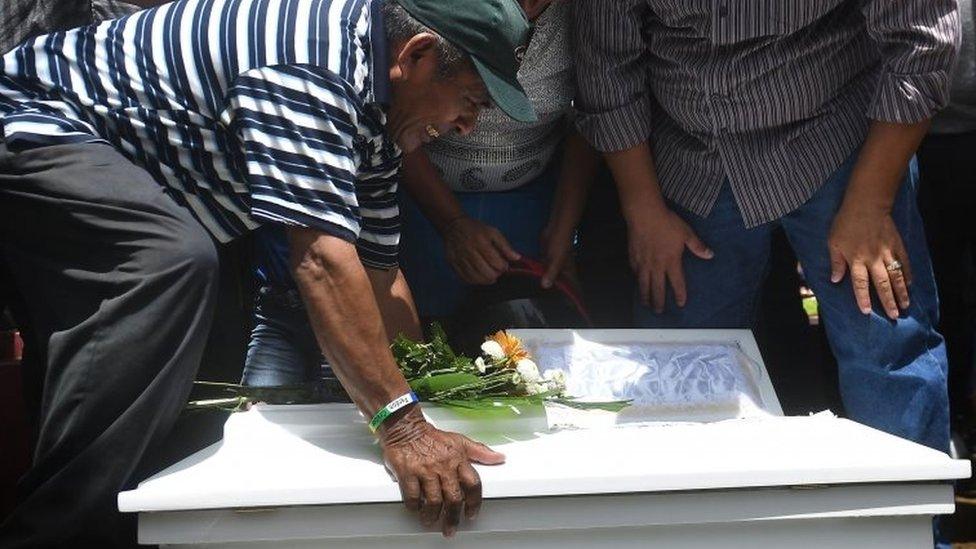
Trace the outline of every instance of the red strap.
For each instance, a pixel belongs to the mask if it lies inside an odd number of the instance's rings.
[[[554,282],[554,287],[565,295],[573,304],[577,311],[588,325],[592,327],[592,321],[582,300],[569,280],[561,273]],[[525,275],[533,277],[541,280],[545,273],[545,266],[537,260],[524,256],[519,260],[512,262],[507,272],[512,274]]]

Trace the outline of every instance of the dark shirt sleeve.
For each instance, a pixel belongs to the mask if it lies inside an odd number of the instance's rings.
[[[862,6],[869,34],[878,45],[884,64],[876,93],[868,113],[869,118],[893,123],[914,123],[930,118],[940,109],[948,104],[952,68],[959,46],[960,35],[957,0],[869,0]]]
[[[575,3],[575,49],[577,89],[576,106],[578,114],[577,125],[582,135],[597,149],[604,152],[623,150],[647,141],[651,127],[651,114],[650,89],[647,83],[646,49],[644,27],[649,10],[645,0],[586,0]]]

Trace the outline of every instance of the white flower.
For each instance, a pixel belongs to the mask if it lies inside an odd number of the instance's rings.
[[[531,359],[525,358],[517,361],[516,368],[517,372],[529,383],[534,383],[542,380],[537,365]]]
[[[550,389],[547,385],[539,383],[528,383],[526,386],[527,394],[533,395],[542,393],[546,392]]]
[[[474,363],[476,367],[480,373],[485,373],[487,368],[487,366],[483,358],[481,357],[477,357],[474,362]]]
[[[499,343],[493,340],[486,340],[481,346],[482,352],[487,356],[495,360],[502,360],[506,358],[506,356],[503,349]]]
[[[566,381],[565,372],[559,369],[551,369],[545,371],[543,376],[546,381],[553,383],[559,386],[565,386]]]
[[[543,377],[550,390],[561,392],[566,389],[566,380],[564,371],[557,369],[550,369],[545,372]]]

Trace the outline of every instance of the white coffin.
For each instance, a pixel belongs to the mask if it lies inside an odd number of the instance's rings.
[[[399,490],[382,465],[378,449],[359,414],[350,405],[258,406],[229,418],[222,441],[178,463],[119,496],[120,510],[140,513],[139,538],[141,543],[191,547],[381,548],[398,547],[547,547],[563,549],[596,547],[791,547],[931,547],[931,516],[954,512],[950,480],[969,476],[969,463],[826,413],[809,417],[782,417],[750,334],[743,331],[629,331],[625,332],[576,332],[574,337],[628,341],[641,337],[666,341],[732,341],[758,363],[758,382],[769,414],[712,422],[656,422],[632,416],[616,422],[599,419],[597,428],[547,430],[545,417],[526,417],[492,426],[460,419],[435,407],[426,410],[433,423],[487,440],[508,457],[504,466],[480,467],[486,502],[478,520],[464,523],[456,539],[444,540],[437,531],[425,531],[399,502]],[[527,342],[571,336],[570,331],[523,332]]]

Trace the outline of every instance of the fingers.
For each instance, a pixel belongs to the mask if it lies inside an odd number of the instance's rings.
[[[842,254],[837,250],[831,247],[829,251],[830,255],[831,273],[831,281],[836,284],[842,280],[847,270],[847,263]]]
[[[664,271],[655,270],[651,272],[651,297],[654,310],[659,314],[664,312],[665,300],[666,277]]]
[[[903,262],[899,261],[901,265],[901,269],[888,270],[886,269],[894,295],[900,309],[906,309],[910,306],[910,301],[908,285],[909,285],[907,273],[908,261]],[[889,253],[884,256],[884,265],[891,265],[898,258],[894,255]],[[903,255],[901,257],[907,257]]]
[[[634,270],[639,281],[638,282],[641,301],[645,306],[650,306],[651,292],[651,281],[652,273],[650,268],[644,267],[640,267]]]
[[[910,299],[908,287],[909,284],[902,269],[897,269],[888,273],[898,306],[902,310],[907,309],[910,305]]]
[[[508,269],[508,262],[503,259],[493,248],[486,248],[483,253],[471,255],[471,263],[483,277],[487,279],[489,283],[494,282],[497,277]]]
[[[448,262],[458,276],[463,281],[470,284],[476,284],[482,275],[470,263],[468,255],[458,253],[452,248],[448,248],[446,255]]]
[[[464,501],[464,496],[457,475],[457,471],[451,471],[440,476],[440,480],[443,496],[443,511],[442,532],[445,537],[451,537],[455,534],[460,521],[462,508]]]
[[[479,250],[482,258],[487,264],[489,264],[495,273],[500,274],[509,268],[509,261],[503,256],[503,252],[491,244]]]
[[[860,260],[853,261],[849,266],[840,254],[831,250],[831,282],[839,282],[843,277],[843,273],[849,268],[857,306],[863,314],[871,314],[872,308],[870,291],[872,287],[886,315],[892,319],[898,319],[901,310],[909,307],[910,301],[908,288],[909,280],[903,263],[901,269],[888,270],[888,266],[897,259],[893,253],[886,253],[881,256],[885,259],[868,264]]]
[[[684,307],[687,300],[687,293],[685,279],[684,279],[682,266],[680,262],[679,262],[672,265],[667,272],[667,276],[673,289],[675,302],[678,307]]]
[[[884,262],[878,260],[870,267],[870,274],[874,284],[875,291],[881,304],[889,318],[896,319],[899,315],[899,309],[895,299],[891,281],[889,277],[889,273]]]
[[[692,234],[685,243],[687,247],[693,254],[702,259],[710,259],[714,257],[713,251],[704,244],[696,235]]]
[[[542,278],[541,283],[542,287],[547,289],[551,287],[562,271],[566,260],[566,255],[563,251],[548,260],[545,273]]]
[[[456,272],[463,282],[470,284],[483,284],[484,280],[482,275],[478,269],[472,266],[467,258],[463,258],[458,260],[454,265]]]
[[[398,482],[404,503],[408,510],[416,512],[420,510],[421,502],[421,488],[419,480],[415,476],[411,476],[404,479],[398,479]]]
[[[857,305],[863,314],[870,314],[872,310],[870,296],[870,280],[867,268],[862,262],[856,262],[850,266],[851,278]]]
[[[474,441],[466,437],[462,437],[462,442],[469,460],[478,463],[486,465],[497,465],[505,462],[505,458],[504,454],[493,450],[487,446],[479,442]]]
[[[420,519],[423,526],[429,527],[435,524],[441,515],[443,503],[443,497],[440,480],[439,476],[429,476],[422,479],[423,499],[420,509]]]
[[[482,485],[480,477],[474,467],[469,463],[462,463],[458,472],[459,478],[464,495],[464,505],[466,518],[470,520],[475,518],[480,511],[482,500]]]
[[[517,261],[521,259],[521,254],[515,251],[501,232],[493,228],[490,234],[491,241],[497,249],[508,261]]]
[[[465,281],[469,283],[486,285],[494,283],[498,276],[505,269],[497,269],[491,265],[483,258],[477,254],[472,254],[464,260],[466,275]]]
[[[904,245],[900,238],[899,238],[895,245],[894,257],[885,258],[888,261],[898,259],[902,266],[902,274],[905,281],[906,285],[910,285],[912,281],[911,263],[907,251],[904,247]]]
[[[463,509],[467,509],[466,517],[472,518],[479,512],[482,502],[482,486],[480,476],[472,465],[472,461],[488,464],[504,463],[505,456],[482,444],[455,433],[444,432],[431,428],[420,431],[416,437],[384,445],[384,456],[388,467],[398,480],[405,507],[412,511],[418,511],[421,524],[428,528],[438,523],[444,535],[449,537],[455,534],[460,523]]]
[[[513,250],[503,235],[497,229],[469,219],[465,222],[454,225],[452,231],[445,236],[445,243],[448,260],[465,283],[486,285],[494,283],[500,275],[509,268],[509,262],[521,258],[519,254]]]

